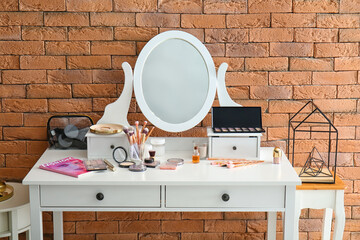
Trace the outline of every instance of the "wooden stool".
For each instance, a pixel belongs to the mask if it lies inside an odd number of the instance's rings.
[[[295,229],[298,229],[299,220],[302,209],[306,208],[319,209],[325,209],[325,213],[323,217],[322,238],[324,240],[330,240],[333,209],[335,212],[335,222],[333,240],[343,240],[343,235],[345,223],[344,196],[345,183],[336,175],[335,184],[329,184],[305,183],[296,187],[295,217],[298,219],[296,222]],[[268,239],[276,239],[276,212],[268,212]],[[295,231],[294,240],[299,240],[299,232]]]
[[[26,231],[26,238],[29,240],[30,238],[30,214],[29,195],[29,191],[28,186],[23,185],[20,183],[7,183],[14,187],[14,194],[11,198],[0,203],[0,237],[10,237],[10,240],[18,240],[18,234]]]

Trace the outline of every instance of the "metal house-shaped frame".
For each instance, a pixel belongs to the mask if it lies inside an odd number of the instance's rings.
[[[287,151],[288,157],[303,182],[314,183],[335,183],[338,142],[338,131],[326,115],[311,101],[309,101],[293,116],[290,118],[288,128],[288,138]],[[301,160],[306,160],[303,165]],[[334,168],[331,170],[331,166]]]

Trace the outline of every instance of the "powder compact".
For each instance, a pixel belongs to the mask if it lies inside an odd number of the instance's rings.
[[[182,165],[184,164],[184,160],[180,158],[171,158],[166,161],[169,163],[176,164],[177,166]]]
[[[133,165],[135,165],[135,162],[131,161],[127,161],[128,156],[127,152],[124,147],[120,146],[117,146],[113,151],[113,157],[114,161],[118,163],[120,168],[128,168]]]

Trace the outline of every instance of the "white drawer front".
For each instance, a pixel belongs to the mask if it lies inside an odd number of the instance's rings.
[[[258,158],[258,151],[259,147],[258,145],[258,141],[256,137],[238,137],[234,138],[230,137],[217,137],[219,138],[214,137],[212,140],[212,157],[229,158],[244,158],[251,159]]]
[[[166,207],[171,208],[263,208],[284,208],[284,194],[285,190],[284,187],[278,186],[166,186]],[[229,196],[229,200],[225,202],[222,198],[225,193]]]
[[[67,207],[65,206],[80,207],[160,207],[160,186],[41,186],[41,206],[45,207],[56,206],[60,206]],[[97,196],[100,192],[103,196],[103,200],[98,200]]]
[[[110,137],[104,136],[102,137],[88,137],[88,151],[87,149],[89,159],[100,158],[112,158],[113,149],[118,146],[122,146],[126,149],[128,149],[128,145],[126,137],[122,136],[116,137]]]

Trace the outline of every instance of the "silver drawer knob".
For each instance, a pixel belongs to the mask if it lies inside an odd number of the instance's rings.
[[[229,201],[230,197],[228,193],[227,195],[226,193],[222,195],[222,200],[225,202]]]
[[[237,147],[235,146],[232,147],[233,150],[237,150]]]
[[[96,195],[96,199],[100,201],[104,199],[104,194],[102,193],[97,193]]]

